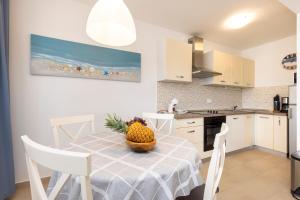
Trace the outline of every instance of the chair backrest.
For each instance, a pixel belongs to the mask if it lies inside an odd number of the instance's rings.
[[[66,136],[72,141],[76,141],[80,136],[80,135],[85,127],[89,124],[90,124],[92,132],[93,133],[95,133],[94,120],[95,122],[95,115],[89,115],[72,116],[60,118],[54,118],[50,119],[50,121],[53,131],[55,145],[58,149],[59,148],[61,144],[60,137],[60,133],[62,133]],[[68,125],[72,125],[73,124],[81,124],[81,125],[77,132],[73,133],[70,131],[65,127],[64,126]]]
[[[64,185],[71,175],[76,175],[80,176],[81,184],[81,192],[83,200],[92,200],[92,193],[90,184],[90,180],[89,176],[91,172],[91,155],[87,153],[72,152],[61,150],[55,149],[41,145],[31,140],[28,136],[24,135],[25,136],[21,136],[25,149],[26,162],[30,183],[32,199],[35,200],[55,200],[55,199]],[[55,171],[62,172],[62,175],[57,182],[49,196],[47,197],[42,184],[38,169],[38,165],[40,165]]]
[[[171,134],[173,130],[173,128],[174,114],[168,114],[150,113],[143,113],[142,116],[142,118],[146,119],[148,123],[149,127],[153,129],[155,133],[159,133],[161,131],[169,124],[168,130],[168,134]]]
[[[209,167],[208,172],[205,188],[204,195],[204,200],[214,200],[215,198],[216,192],[220,182],[221,177],[223,170],[225,158],[225,153],[226,147],[225,143],[226,139],[226,135],[229,129],[227,124],[223,123],[222,125],[221,132],[216,135],[214,143],[214,148]]]

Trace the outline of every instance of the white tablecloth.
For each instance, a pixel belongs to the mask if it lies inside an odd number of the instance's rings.
[[[187,140],[173,136],[158,135],[156,148],[152,151],[147,153],[136,153],[130,150],[125,143],[124,139],[124,135],[112,133],[101,134],[91,135],[81,138],[64,149],[72,151],[83,152],[88,152],[92,154],[92,169],[91,180],[94,200],[98,199],[109,200],[174,200],[176,197],[189,195],[190,191],[194,188],[204,183],[199,174],[199,168],[201,164],[197,151]],[[67,200],[74,200],[81,199],[80,194],[80,183],[78,177],[73,176],[66,184],[60,194],[58,199]],[[60,175],[60,173],[54,173],[49,183],[48,192],[50,192]]]

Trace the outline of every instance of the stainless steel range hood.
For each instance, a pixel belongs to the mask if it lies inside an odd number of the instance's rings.
[[[188,41],[189,44],[192,44],[193,49],[192,60],[192,77],[195,78],[206,78],[214,76],[222,75],[222,73],[217,72],[209,70],[210,69],[205,68],[203,60],[204,49],[203,38],[202,38],[195,36],[191,38]]]

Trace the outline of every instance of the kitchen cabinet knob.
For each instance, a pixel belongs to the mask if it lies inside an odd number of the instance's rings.
[[[260,118],[265,119],[269,119],[269,117],[260,116]]]
[[[191,122],[187,122],[187,124],[195,124],[197,122],[193,121]]]
[[[176,76],[178,78],[184,78],[184,76],[178,76],[180,75]]]
[[[225,80],[221,80],[220,82],[225,83],[226,81]]]
[[[192,131],[188,131],[188,133],[195,133],[195,130],[190,130]]]
[[[236,117],[232,119],[234,119],[235,120],[239,118]]]

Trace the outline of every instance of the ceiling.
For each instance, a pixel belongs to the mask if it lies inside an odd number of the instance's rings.
[[[299,13],[300,11],[300,5],[299,0],[279,0],[282,4],[286,6],[291,10],[296,13]]]
[[[296,15],[276,0],[125,0],[134,18],[143,21],[181,32],[191,34],[197,34],[208,40],[241,50],[286,37],[291,35],[296,34]],[[256,18],[252,23],[242,29],[234,30],[229,30],[224,28],[223,24],[226,19],[236,13],[242,12],[240,11],[252,12],[256,12]]]

